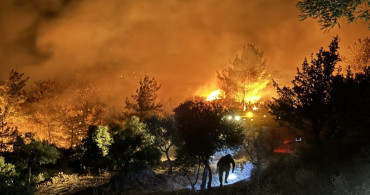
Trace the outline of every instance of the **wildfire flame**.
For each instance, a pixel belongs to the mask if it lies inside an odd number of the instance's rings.
[[[218,89],[216,90],[210,93],[212,94],[208,95],[206,101],[210,101],[218,99],[220,99],[221,93],[221,91],[222,90]]]
[[[241,102],[242,102],[244,96],[244,102],[254,103],[258,102],[261,98],[263,94],[260,92],[266,87],[269,82],[269,80],[265,79],[266,80],[261,79],[260,80],[249,84],[245,86],[245,94],[243,94],[241,90],[236,94],[235,95],[235,100]],[[217,99],[221,99],[225,93],[220,89],[215,90],[211,92],[210,92],[206,89],[202,89],[197,92],[201,91],[201,96],[206,97],[206,101],[212,101]]]
[[[260,101],[261,96],[249,96],[251,97],[246,97],[245,100],[245,102],[249,102],[254,103],[258,101],[259,99]]]
[[[260,80],[256,82],[250,84],[245,87],[246,88],[246,92],[244,100],[245,102],[249,102],[254,103],[260,100],[262,95],[261,96],[261,91],[266,87],[269,82],[269,80],[265,79],[267,80]],[[243,97],[242,93],[239,97]],[[242,100],[242,98],[239,99]]]

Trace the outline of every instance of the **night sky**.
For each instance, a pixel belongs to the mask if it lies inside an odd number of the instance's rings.
[[[279,74],[272,75],[278,82],[287,83],[291,80],[296,72],[296,67],[301,65],[303,59],[318,51],[320,47],[327,47],[334,36],[338,34],[340,39],[341,54],[346,55],[348,46],[368,34],[368,24],[361,21],[347,25],[345,20],[341,22],[341,28],[336,27],[328,32],[320,29],[318,22],[312,19],[302,21],[298,18],[299,12],[295,5],[297,1],[291,0],[201,0],[31,0],[0,0],[0,78],[4,80],[9,70],[15,69],[31,77],[31,81],[42,79],[55,79],[65,81],[86,80],[95,84],[109,102],[123,106],[124,98],[135,92],[139,79],[146,74],[152,75],[163,85],[158,96],[163,99],[172,98],[175,103],[189,97],[217,89],[216,71],[227,67],[244,45],[251,43],[264,52],[268,65]]]

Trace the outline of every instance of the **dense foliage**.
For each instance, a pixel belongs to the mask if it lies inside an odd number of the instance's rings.
[[[230,122],[226,119],[227,111],[224,106],[216,101],[210,102],[206,102],[202,100],[197,99],[185,101],[174,110],[177,123],[177,139],[176,143],[177,149],[177,157],[186,159],[191,158],[196,159],[205,166],[204,171],[201,188],[204,189],[207,175],[209,173],[208,188],[211,188],[212,173],[209,166],[209,160],[210,156],[226,147],[233,148],[239,148],[244,139],[243,128],[242,123],[238,123]],[[186,160],[182,162],[187,162]]]
[[[165,153],[167,160],[169,164],[169,173],[172,173],[172,161],[170,158],[169,151],[172,147],[174,145],[175,133],[176,128],[174,119],[171,117],[161,118],[157,116],[153,116],[145,120],[146,128],[148,132],[154,139],[154,144],[164,153]]]
[[[41,165],[46,164],[55,163],[58,158],[60,154],[57,148],[53,146],[48,145],[48,143],[44,141],[45,142],[35,141],[32,137],[28,139],[24,139],[20,137],[17,137],[17,141],[14,145],[13,157],[17,166],[22,172],[28,170],[25,172],[28,177],[28,181],[29,185],[33,182],[32,180],[32,170],[37,167]]]
[[[312,58],[310,65],[306,59],[302,65],[302,69],[297,71],[297,75],[292,82],[294,86],[281,88],[276,84],[279,97],[270,104],[271,112],[281,124],[289,126],[293,131],[297,131],[308,143],[321,143],[322,139],[338,138],[350,134],[364,135],[369,119],[369,115],[367,111],[369,108],[369,67],[365,68],[362,73],[358,73],[354,76],[349,68],[346,75],[334,74],[337,68],[336,64],[340,60],[338,52],[338,38],[336,37],[329,46],[329,50],[320,49],[315,58]],[[348,128],[357,126],[349,132]]]
[[[346,18],[348,23],[351,23],[359,19],[363,20],[366,22],[370,19],[369,12],[369,8],[370,2],[363,0],[308,0],[298,1],[297,5],[298,9],[302,12],[300,16],[303,20],[309,18],[318,18],[318,21],[323,28],[331,28],[338,24],[339,27],[339,18]],[[370,23],[369,26],[370,29]]]
[[[138,164],[147,163],[151,165],[159,163],[160,158],[161,154],[160,150],[155,146],[151,136],[146,133],[145,129],[145,124],[139,121],[139,117],[133,116],[127,123],[124,130],[119,126],[117,126],[112,129],[113,137],[113,143],[110,147],[110,157],[112,158],[114,169],[123,170],[129,168],[132,164]]]

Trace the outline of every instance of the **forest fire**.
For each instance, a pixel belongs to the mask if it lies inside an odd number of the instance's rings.
[[[260,100],[263,95],[261,91],[266,88],[267,85],[270,81],[267,79],[261,79],[257,81],[248,85],[246,85],[246,90],[244,101],[246,102],[255,103]]]
[[[89,1],[54,0],[0,0],[0,194],[46,195],[51,194],[297,194],[370,194],[370,103],[370,35],[369,0],[334,0],[330,1],[314,0],[280,1],[269,0],[251,1],[242,0],[224,1],[211,0],[201,1],[168,0],[156,1],[93,0]]]
[[[206,101],[212,101],[218,99],[222,98],[221,97],[221,91],[222,90],[218,89],[214,91],[209,95],[207,96]]]
[[[235,98],[237,101],[242,102],[244,96],[244,102],[251,103],[255,103],[259,101],[263,95],[261,91],[266,88],[266,87],[269,82],[269,80],[265,79],[267,80],[261,80],[245,86],[245,92],[241,91],[238,92]],[[220,89],[218,89],[213,91],[206,96],[206,101],[212,101],[218,99],[220,99],[225,96],[225,92]],[[203,93],[206,94],[208,93]]]

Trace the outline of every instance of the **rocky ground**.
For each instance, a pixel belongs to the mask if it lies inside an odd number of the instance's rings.
[[[148,165],[139,171],[132,170],[127,175],[113,175],[109,173],[105,173],[98,176],[87,175],[67,174],[60,173],[47,181],[40,184],[36,187],[36,195],[63,194],[105,194],[108,192],[123,192],[129,194],[155,193],[189,188],[190,184],[186,177],[183,176],[178,170],[174,169],[173,173],[169,174],[166,166],[159,167],[153,171]],[[239,177],[235,180],[229,179],[229,184],[231,184],[249,178],[251,167],[245,162],[247,162],[245,158],[235,159],[236,163],[235,174]],[[217,160],[216,159],[211,165],[213,171],[214,169],[212,186],[219,186],[215,164]],[[200,184],[200,179],[199,182],[196,186],[197,189]]]
[[[86,175],[78,176],[80,175],[74,174],[65,174],[61,172],[57,175],[53,177],[49,180],[40,184],[36,187],[36,195],[40,195],[61,194],[72,194],[90,187],[93,187],[102,185],[106,183],[110,180],[111,176],[109,173],[102,174],[98,176]]]
[[[106,173],[98,176],[86,175],[68,174],[60,173],[49,180],[40,184],[36,188],[36,195],[63,194],[102,194],[105,192],[120,191],[136,193],[148,193],[162,191],[168,191],[187,188],[187,180],[176,171],[172,174],[164,173],[161,169],[154,172],[149,168],[138,172],[132,172],[124,177],[116,176]]]

